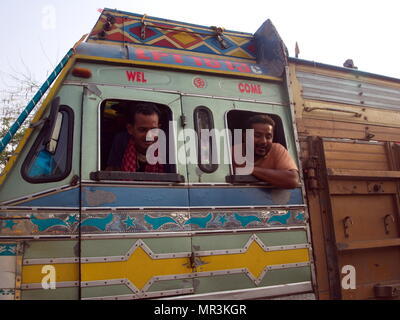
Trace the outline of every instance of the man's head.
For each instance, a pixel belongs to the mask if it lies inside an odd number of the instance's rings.
[[[272,145],[275,122],[269,116],[265,115],[258,114],[251,117],[247,120],[246,125],[246,129],[254,129],[254,150],[255,158],[259,157],[263,157],[269,152]]]
[[[156,141],[156,136],[154,141],[147,141],[146,138],[148,132],[153,129],[158,129],[160,124],[159,122],[160,118],[160,111],[154,103],[146,102],[142,102],[137,104],[135,109],[133,113],[129,116],[129,122],[127,126],[128,133],[133,137],[137,151],[143,154],[145,154],[148,147]]]

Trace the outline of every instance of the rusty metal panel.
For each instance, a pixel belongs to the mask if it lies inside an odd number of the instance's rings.
[[[312,73],[297,71],[297,76],[301,83],[303,88],[303,98],[308,99],[328,101],[337,103],[341,103],[379,108],[393,110],[400,110],[400,91],[394,88],[387,86],[371,84],[359,81],[338,78]]]
[[[340,253],[340,267],[348,265],[354,266],[356,273],[356,289],[342,290],[343,299],[372,299],[377,298],[374,287],[378,285],[394,283],[399,282],[400,278],[400,247],[381,247],[379,248],[375,248],[352,251],[348,251]]]
[[[340,139],[308,137],[307,151],[304,158],[307,182],[316,180],[315,185],[307,184],[311,225],[314,241],[324,242],[325,250],[313,251],[317,253],[316,260],[317,274],[324,275],[317,280],[326,288],[326,280],[329,284],[330,291],[318,289],[319,298],[364,299],[389,298],[398,299],[396,284],[400,283],[400,247],[399,172],[396,160],[396,144]],[[355,288],[344,287],[342,281],[344,279],[343,268],[353,267],[355,274]],[[321,270],[322,264],[317,262],[322,259],[326,261],[328,272]],[[322,245],[313,243],[313,248],[318,248]],[[319,207],[313,204],[319,200]]]
[[[393,284],[389,284],[384,285],[382,284],[374,286],[375,294],[378,297],[384,298],[393,297],[399,297],[400,295],[400,283],[397,283]]]
[[[363,240],[373,240],[394,238],[398,237],[399,232],[396,211],[394,195],[386,194],[366,194],[362,195],[352,194],[347,195],[339,195],[331,196],[332,207],[334,214],[334,221],[336,237],[337,242],[349,242]],[[340,184],[339,180],[337,183]]]

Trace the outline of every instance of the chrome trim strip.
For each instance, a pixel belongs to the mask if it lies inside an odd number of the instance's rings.
[[[279,227],[243,229],[217,230],[189,231],[191,232],[169,232],[157,233],[149,232],[137,233],[103,234],[82,234],[82,239],[101,239],[134,238],[141,238],[164,237],[188,237],[197,235],[218,234],[226,234],[249,233],[259,232],[280,231],[307,230],[305,226],[294,226],[290,227]]]
[[[54,238],[63,239],[78,239],[79,237],[79,235],[75,235],[72,234],[68,235],[33,235],[29,236],[25,235],[20,235],[16,236],[14,235],[10,235],[0,236],[0,239],[8,240],[12,240],[12,241],[24,239],[29,240],[50,239]]]
[[[307,282],[293,283],[289,284],[272,286],[259,288],[245,289],[227,291],[193,295],[170,298],[163,299],[163,297],[157,300],[245,300],[261,298],[273,297],[303,293],[313,292],[312,283],[308,281]]]
[[[296,204],[294,205],[272,205],[264,206],[266,205],[243,206],[190,206],[192,207],[184,206],[175,207],[171,206],[159,207],[150,206],[142,207],[138,206],[134,207],[82,207],[82,210],[87,211],[91,210],[92,211],[97,210],[101,211],[120,210],[118,211],[125,210],[160,210],[158,211],[165,210],[191,210],[202,209],[207,210],[222,209],[226,210],[233,209],[231,210],[240,209],[258,209],[260,208],[266,210],[274,209],[274,210],[278,209],[283,210],[288,209],[286,210],[295,209],[303,209],[307,207],[305,204]]]
[[[139,187],[143,187],[144,185],[155,186],[159,187],[162,186],[171,186],[175,187],[179,186],[184,187],[188,185],[187,183],[183,183],[163,181],[156,181],[152,182],[146,181],[132,181],[110,180],[101,180],[100,182],[96,182],[93,180],[81,180],[83,181],[81,182],[86,184],[82,187],[93,186],[99,186],[103,184],[106,185],[122,185],[131,187],[132,185],[136,185]]]
[[[10,212],[11,213],[14,211],[29,211],[29,212],[24,214],[31,214],[35,212],[43,213],[47,213],[45,211],[59,210],[62,211],[71,211],[79,213],[79,207],[22,207],[14,206],[16,207],[10,206],[12,207],[0,207],[0,212],[6,211],[6,213]],[[58,212],[54,213],[57,214],[57,213]]]
[[[168,232],[168,231],[160,233],[149,232],[137,233],[121,233],[99,234],[82,234],[80,239],[85,240],[110,239],[134,239],[147,238],[180,237],[189,237],[199,235],[225,234],[229,234],[262,232],[285,231],[293,231],[298,230],[307,231],[307,226],[292,226],[290,227],[280,227],[258,228],[254,228],[215,230],[205,230],[185,232]],[[31,239],[35,240],[44,239],[52,239],[56,238],[61,239],[79,239],[79,234],[70,234],[68,235],[3,235],[5,236],[0,235],[0,239],[10,240],[23,239]]]
[[[106,296],[102,297],[82,298],[82,300],[129,300],[145,298],[151,298],[163,296],[167,296],[186,295],[191,294],[195,291],[194,290],[193,288],[187,288],[183,289],[179,289],[162,291],[157,291],[145,293],[141,293],[129,295],[128,295]]]
[[[29,259],[25,259],[23,260],[23,264],[24,266],[29,265],[51,264],[64,264],[77,263],[79,262],[79,258],[74,258],[70,257],[72,258],[49,258]]]
[[[56,282],[56,288],[79,287],[79,282],[77,281],[69,281],[67,282]],[[22,290],[41,289],[43,289],[42,283],[30,283],[28,284],[22,284],[21,287]]]

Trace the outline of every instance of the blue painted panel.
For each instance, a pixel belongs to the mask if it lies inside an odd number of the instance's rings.
[[[188,192],[186,188],[174,188],[152,187],[145,188],[143,187],[133,187],[135,188],[120,186],[109,186],[105,187],[83,187],[83,206],[88,207],[188,207]]]
[[[18,206],[46,207],[79,207],[79,188],[74,188],[76,189],[72,189],[45,196],[40,198],[18,204]]]
[[[188,196],[188,189],[180,187],[140,187],[106,186],[97,187],[83,187],[82,198],[84,207],[189,207]],[[245,188],[247,187],[189,187],[190,202],[190,206],[257,206],[280,205],[299,205],[303,204],[301,189],[285,190],[281,190],[257,187]],[[79,188],[64,191],[20,204],[18,205],[40,207],[79,207]]]
[[[191,206],[248,206],[259,205],[257,206],[266,205],[294,205],[303,204],[302,194],[300,188],[291,190],[280,190],[265,188],[223,188],[194,188],[190,189],[190,196]]]

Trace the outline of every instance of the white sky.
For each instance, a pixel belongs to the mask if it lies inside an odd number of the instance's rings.
[[[2,18],[3,28],[0,55],[0,90],[8,79],[3,72],[25,71],[27,68],[38,82],[43,82],[48,74],[65,54],[83,34],[89,33],[99,17],[98,8],[113,8],[125,11],[208,26],[215,25],[230,30],[254,33],[267,18],[271,19],[289,50],[290,55],[294,56],[295,41],[299,42],[300,58],[308,60],[341,66],[345,60],[351,58],[359,70],[400,78],[400,43],[398,34],[400,30],[400,0],[318,0],[248,0],[244,1],[208,0],[195,1],[165,0],[69,0],[37,0],[33,1],[19,0],[8,1],[2,0]]]

